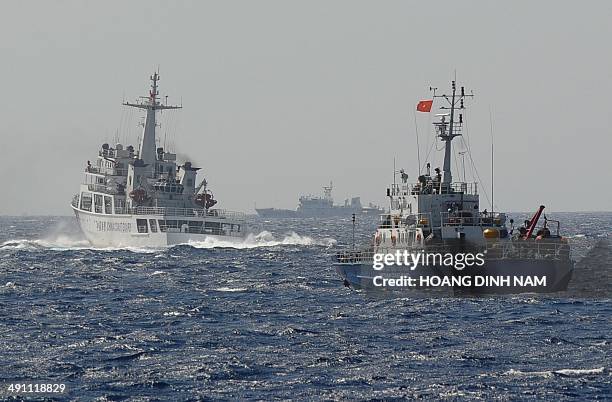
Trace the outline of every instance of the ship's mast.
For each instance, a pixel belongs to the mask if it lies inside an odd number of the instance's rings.
[[[158,90],[158,82],[161,78],[156,71],[150,78],[151,82],[151,89],[148,97],[141,97],[146,99],[141,102],[137,103],[124,102],[123,105],[134,107],[146,110],[146,117],[139,150],[139,157],[146,164],[154,164],[156,159],[156,141],[155,137],[156,119],[156,112],[160,110],[173,109],[179,109],[183,106],[174,106],[165,104],[161,104],[158,100],[159,91]]]
[[[328,200],[332,200],[332,191],[333,185],[331,181],[330,182],[329,186],[325,186],[323,187],[324,193],[324,198]]]
[[[451,145],[452,139],[461,135],[458,131],[460,131],[463,121],[463,116],[459,113],[459,123],[455,125],[455,113],[457,109],[461,110],[465,109],[464,104],[465,97],[473,96],[473,94],[466,95],[464,87],[461,87],[460,96],[456,92],[456,81],[452,80],[452,93],[449,98],[446,94],[440,95],[436,95],[436,88],[430,88],[433,92],[433,98],[443,98],[448,102],[449,106],[443,106],[439,109],[449,110],[450,123],[445,123],[446,114],[442,116],[441,122],[435,124],[438,129],[438,135],[441,140],[445,142],[445,148],[442,183],[447,186],[451,184],[452,180],[451,165],[452,148]]]

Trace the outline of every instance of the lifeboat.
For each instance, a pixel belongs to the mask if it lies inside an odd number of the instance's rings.
[[[140,204],[147,200],[147,194],[145,190],[141,188],[139,188],[130,192],[129,197],[138,204]]]
[[[203,194],[198,194],[195,199],[195,203],[200,206],[206,209],[212,208],[213,206],[217,204],[217,200],[214,199],[212,194],[206,193],[201,193]]]

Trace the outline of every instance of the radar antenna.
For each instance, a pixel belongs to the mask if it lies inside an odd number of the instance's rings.
[[[141,138],[139,150],[139,158],[143,160],[145,164],[154,164],[156,159],[156,142],[155,138],[156,118],[156,112],[168,109],[181,109],[183,105],[169,105],[160,103],[158,99],[159,92],[158,89],[158,82],[160,78],[159,74],[156,72],[150,76],[151,86],[148,97],[141,97],[143,100],[137,103],[127,102],[123,102],[123,105],[146,110],[146,116],[143,131]]]
[[[465,98],[474,96],[473,93],[465,94],[465,88],[461,86],[459,95],[457,92],[456,80],[452,80],[451,95],[442,94],[440,96],[436,93],[438,88],[429,87],[433,94],[433,98],[441,98],[447,101],[448,106],[441,106],[440,109],[450,111],[449,113],[445,112],[440,115],[440,121],[433,124],[437,130],[439,138],[445,142],[445,148],[442,183],[443,187],[448,188],[452,182],[451,165],[451,157],[452,153],[451,142],[453,138],[462,135],[461,131],[463,124],[463,115],[460,111],[465,110],[464,102]],[[459,122],[456,122],[455,114],[459,111]],[[449,117],[450,121],[446,122],[446,117]]]

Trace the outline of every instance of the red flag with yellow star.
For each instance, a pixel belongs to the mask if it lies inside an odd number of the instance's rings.
[[[432,107],[433,101],[434,100],[421,100],[417,105],[416,110],[420,112],[430,112]]]

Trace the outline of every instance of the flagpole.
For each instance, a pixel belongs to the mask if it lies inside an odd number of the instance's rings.
[[[493,128],[492,113],[491,108],[489,108],[490,122],[491,147],[491,206],[492,214],[494,211],[494,145]]]
[[[416,116],[416,111],[413,110],[414,121],[415,125],[416,140],[417,150],[418,170],[418,175],[420,176],[421,171],[422,167],[420,157],[420,151],[419,138],[417,121]]]

